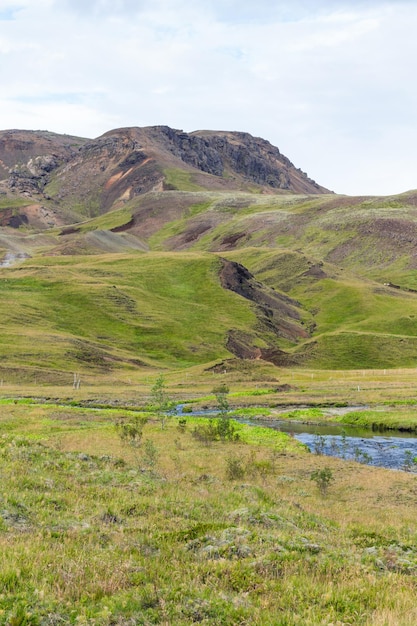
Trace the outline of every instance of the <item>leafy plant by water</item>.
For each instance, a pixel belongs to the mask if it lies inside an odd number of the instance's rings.
[[[167,415],[175,408],[175,403],[170,398],[167,391],[166,382],[162,373],[157,378],[151,390],[151,401],[150,410],[154,413],[161,424],[161,428],[164,429],[166,424]]]
[[[414,471],[417,467],[417,457],[413,455],[412,451],[410,450],[405,450],[404,455],[404,460],[403,467],[404,471],[408,471],[409,472]]]
[[[314,435],[313,448],[314,452],[318,455],[322,455],[324,454],[325,446],[325,437],[322,435],[317,433]]]

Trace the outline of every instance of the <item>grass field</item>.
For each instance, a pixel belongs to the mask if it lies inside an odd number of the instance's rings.
[[[0,623],[5,624],[213,624],[360,624],[372,626],[410,626],[416,622],[415,579],[417,570],[415,476],[308,454],[290,438],[276,432],[239,426],[239,442],[216,441],[205,445],[191,435],[199,420],[187,416],[181,428],[176,417],[168,418],[165,429],[152,414],[113,408],[99,410],[54,403],[5,400],[0,405],[0,468],[3,482],[0,498]],[[148,415],[139,447],[121,441],[115,423],[132,421],[135,415]],[[323,496],[311,474],[329,468],[333,479]]]
[[[84,256],[34,257],[14,267],[0,269],[0,336],[0,365],[8,381],[17,380],[13,373],[20,369],[22,381],[29,367],[39,371],[39,379],[59,382],[63,372],[83,371],[86,375],[93,368],[102,373],[119,369],[132,372],[143,367],[164,368],[187,368],[232,357],[226,346],[228,334],[231,330],[249,333],[256,346],[275,345],[285,350],[305,367],[331,369],[412,367],[416,364],[417,334],[417,297],[411,293],[391,293],[373,283],[351,278],[325,278],[316,283],[295,282],[290,293],[300,304],[306,328],[313,329],[312,337],[292,344],[259,325],[255,309],[250,301],[221,287],[219,278],[220,264],[218,256],[203,252],[137,252]],[[257,257],[258,276],[275,288],[280,286],[277,274],[274,282],[268,276],[268,264],[273,263],[274,255],[259,253]],[[245,263],[250,269],[256,254],[251,249],[228,257]],[[299,273],[306,265],[300,257]]]

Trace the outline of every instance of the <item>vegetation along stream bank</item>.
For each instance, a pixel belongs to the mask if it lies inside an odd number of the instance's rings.
[[[2,479],[0,502],[0,624],[197,624],[314,624],[411,625],[416,622],[415,587],[417,577],[416,482],[412,460],[399,471],[367,465],[362,458],[337,458],[321,453],[319,433],[312,453],[292,435],[269,427],[274,419],[293,427],[308,421],[311,427],[344,428],[366,418],[370,435],[373,420],[403,427],[412,422],[413,402],[400,397],[389,405],[368,403],[349,407],[305,407],[305,397],[315,397],[317,382],[309,374],[310,385],[294,399],[294,390],[278,391],[270,384],[251,385],[197,377],[195,387],[186,386],[182,374],[166,377],[148,375],[136,385],[113,392],[109,386],[5,388],[0,405],[0,468]],[[194,415],[204,407],[212,412],[210,417]],[[347,404],[347,395],[336,404]],[[182,412],[173,411],[181,403]]]

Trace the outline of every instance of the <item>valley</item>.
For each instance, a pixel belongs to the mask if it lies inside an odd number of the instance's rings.
[[[0,500],[0,623],[7,625],[87,624],[108,626],[140,624],[242,624],[408,626],[416,624],[416,460],[409,455],[393,469],[367,466],[363,456],[341,459],[309,451],[290,434],[267,428],[274,419],[346,428],[415,433],[417,426],[417,192],[411,191],[392,197],[352,197],[339,195],[312,180],[269,142],[246,133],[203,131],[193,133],[157,126],[113,130],[94,140],[40,131],[0,131],[0,469],[2,477]],[[214,410],[211,420],[195,413]]]

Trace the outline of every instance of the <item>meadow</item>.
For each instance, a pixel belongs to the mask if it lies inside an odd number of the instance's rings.
[[[198,429],[208,421],[185,413],[164,419],[152,403],[157,374],[144,373],[132,381],[85,379],[78,390],[68,385],[2,385],[0,407],[0,467],[2,482],[0,501],[0,624],[11,625],[88,624],[103,625],[240,624],[279,625],[359,624],[369,626],[411,626],[417,619],[415,600],[417,566],[416,531],[416,476],[410,472],[386,470],[314,454],[285,434],[262,428],[235,424],[236,440],[197,437]],[[337,372],[273,369],[252,364],[253,383],[241,380],[249,371],[207,372],[202,368],[167,373],[164,384],[166,395],[187,407],[218,407],[215,390],[227,384],[230,409],[263,415],[285,408],[319,414],[320,403],[337,405],[365,401],[384,408],[391,417],[404,411],[413,419],[414,370]],[[139,437],[121,437],[121,425],[131,428],[139,424]],[[324,488],[321,479],[330,476]]]

